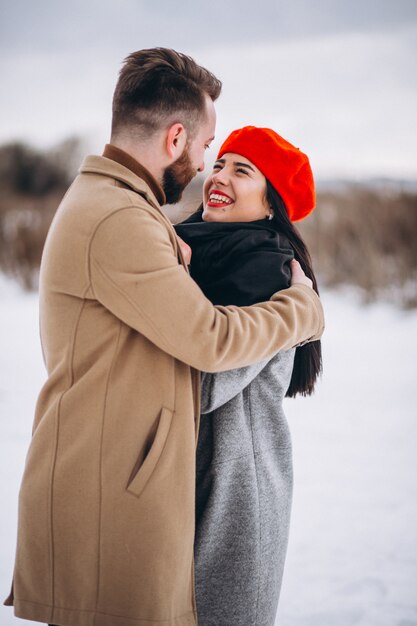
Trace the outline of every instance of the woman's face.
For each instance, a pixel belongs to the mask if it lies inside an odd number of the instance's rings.
[[[243,156],[233,153],[227,153],[215,162],[212,172],[205,181],[203,189],[203,212],[202,217],[204,221],[219,222],[247,222],[266,218],[272,212],[266,199],[266,180],[264,176],[256,166]]]

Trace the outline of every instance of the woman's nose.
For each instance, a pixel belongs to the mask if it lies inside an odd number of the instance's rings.
[[[220,184],[226,184],[227,182],[227,176],[223,169],[212,174],[212,179],[213,183]]]

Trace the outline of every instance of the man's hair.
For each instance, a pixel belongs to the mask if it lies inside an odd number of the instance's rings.
[[[195,134],[197,127],[205,117],[206,107],[206,94],[214,101],[220,96],[222,84],[212,73],[197,64],[191,57],[173,50],[159,47],[150,49],[140,50],[129,55],[124,61],[115,90],[113,100],[112,137],[126,130],[145,139],[158,130],[169,127],[174,123],[182,123],[191,137]]]

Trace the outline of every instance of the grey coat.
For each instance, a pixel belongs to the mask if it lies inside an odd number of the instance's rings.
[[[270,360],[247,367],[214,374],[202,374],[202,413],[197,454],[197,484],[195,556],[197,609],[199,626],[274,626],[288,540],[293,481],[291,437],[281,403],[291,380],[295,349],[279,352]]]

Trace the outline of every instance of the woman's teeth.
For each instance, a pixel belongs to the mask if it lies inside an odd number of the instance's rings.
[[[232,202],[233,201],[229,198],[225,196],[217,194],[210,194],[209,199],[210,202],[215,202],[225,204],[231,204]]]

